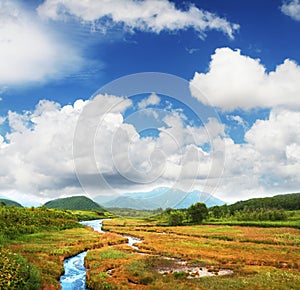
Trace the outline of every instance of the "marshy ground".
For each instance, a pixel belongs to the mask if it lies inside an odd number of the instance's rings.
[[[3,269],[0,279],[0,285],[11,285],[0,289],[28,289],[12,285],[14,277],[17,273],[13,265],[23,265],[21,269],[30,269],[26,265],[35,265],[31,274],[31,285],[43,289],[60,289],[59,279],[63,272],[63,260],[87,250],[85,265],[87,269],[87,286],[91,289],[236,289],[299,289],[300,281],[300,228],[282,227],[223,225],[159,226],[156,219],[118,218],[103,221],[105,233],[99,233],[75,221],[82,217],[69,212],[40,209],[19,209],[1,208],[1,230],[2,234],[0,252]],[[129,245],[124,235],[136,237],[142,240],[136,249]],[[25,258],[22,262],[15,259],[17,254]],[[25,287],[29,281],[23,274]],[[84,218],[88,217],[86,212]]]
[[[111,232],[139,237],[143,242],[138,244],[138,250],[126,245],[120,245],[92,250],[88,251],[86,262],[88,271],[87,284],[94,289],[232,289],[296,289],[300,284],[299,264],[300,256],[300,230],[292,228],[268,228],[236,226],[200,225],[173,227],[159,226],[142,219],[115,219],[104,222],[104,229]],[[200,277],[202,272],[207,273],[206,277]]]

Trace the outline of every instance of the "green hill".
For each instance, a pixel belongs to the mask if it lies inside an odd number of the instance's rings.
[[[7,206],[23,207],[22,205],[15,201],[7,199],[1,198],[0,199],[0,206],[1,204]]]
[[[99,210],[104,211],[104,210],[99,204],[88,198],[84,196],[71,196],[73,197],[61,198],[49,201],[45,203],[45,207],[50,208],[62,209],[73,210]]]
[[[288,194],[278,195],[271,197],[259,198],[255,198],[244,201],[240,201],[236,203],[229,206],[229,207],[231,211],[242,210],[246,208],[253,210],[260,208],[271,209],[297,210],[300,210],[300,193],[295,193],[291,194]]]

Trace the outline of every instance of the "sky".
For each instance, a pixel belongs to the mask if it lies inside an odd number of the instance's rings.
[[[182,1],[160,0],[0,0],[0,196],[16,200],[26,205],[37,205],[54,198],[85,194],[92,198],[99,195],[146,191],[163,186],[191,191],[195,189],[209,193],[229,203],[250,198],[286,193],[299,192],[300,174],[300,7],[300,0],[242,0],[200,0]]]

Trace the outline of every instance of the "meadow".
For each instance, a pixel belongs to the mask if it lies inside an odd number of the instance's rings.
[[[299,215],[298,211],[286,213],[289,218],[282,221],[241,221],[226,219],[207,218],[200,224],[187,224],[180,226],[171,226],[167,224],[168,220],[165,214],[144,218],[115,218],[103,221],[105,233],[98,233],[78,223],[79,220],[112,217],[109,213],[102,213],[91,211],[75,211],[40,208],[18,208],[1,206],[0,211],[0,228],[1,232],[0,247],[0,289],[60,289],[59,279],[63,272],[63,260],[88,249],[85,263],[87,270],[87,286],[91,289],[260,289],[299,289],[300,281],[300,242]],[[142,243],[135,244],[138,248],[129,247],[126,243],[127,239],[122,235],[128,235],[142,239]],[[207,277],[200,277],[194,270],[197,268],[211,276]],[[227,275],[222,275],[225,271]]]
[[[122,245],[88,251],[86,262],[89,273],[88,278],[88,285],[94,289],[129,289],[133,288],[144,289],[298,289],[300,282],[300,229],[284,227],[277,228],[219,225],[160,226],[154,220],[144,219],[113,219],[104,222],[104,230],[116,233],[130,235],[143,239],[142,243],[137,244],[138,250]],[[187,279],[187,273],[175,271],[178,261],[184,261],[188,267],[206,267],[211,273],[217,273],[222,269],[232,270],[233,274],[224,276],[217,276]],[[157,273],[159,269],[167,269],[164,274]]]
[[[102,218],[112,216],[107,213],[99,213],[91,211],[71,211],[42,208],[21,208],[1,206],[0,211],[0,289],[10,290],[15,289],[19,290],[50,289],[60,289],[59,280],[64,271],[63,266],[64,259],[77,254],[85,250],[126,241],[121,235],[108,233],[104,235],[100,235],[89,228],[87,228],[78,223],[79,220]]]

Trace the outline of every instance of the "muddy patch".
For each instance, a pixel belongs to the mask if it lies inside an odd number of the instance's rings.
[[[218,276],[231,275],[234,273],[231,269],[222,269],[211,266],[206,267],[204,266],[196,266],[188,265],[187,261],[174,260],[172,258],[172,262],[168,265],[164,265],[157,267],[154,268],[157,272],[163,275],[173,274],[174,276],[179,277],[185,277],[188,279],[198,278],[203,277]]]

